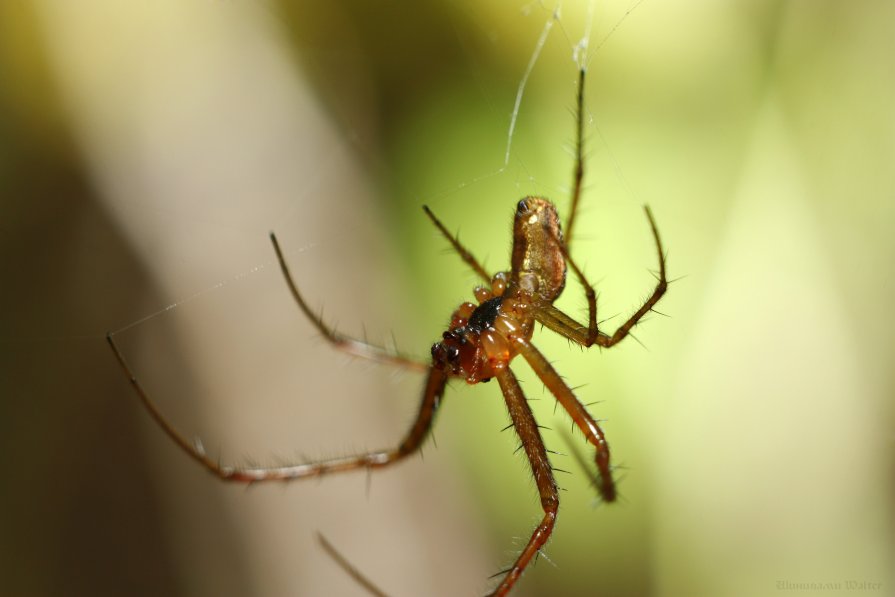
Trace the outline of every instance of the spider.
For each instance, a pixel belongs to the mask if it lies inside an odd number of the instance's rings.
[[[665,256],[654,217],[646,205],[644,209],[658,253],[657,285],[647,299],[611,336],[598,328],[596,292],[568,252],[584,178],[583,150],[583,106],[585,69],[579,70],[576,123],[576,154],[570,212],[563,232],[557,209],[547,198],[530,196],[519,201],[515,208],[510,270],[491,275],[427,207],[422,209],[463,260],[487,285],[474,288],[476,303],[464,302],[456,309],[442,338],[431,347],[431,363],[422,363],[335,331],[313,312],[296,286],[275,234],[269,234],[283,277],[298,306],[329,344],[352,355],[427,372],[418,414],[402,441],[396,448],[319,461],[267,468],[224,465],[208,456],[200,446],[191,443],[165,418],[138,381],[110,333],[106,336],[113,352],[137,396],[161,429],[190,457],[223,481],[247,483],[315,477],[358,469],[376,469],[394,464],[419,450],[431,428],[449,379],[459,377],[471,385],[497,379],[514,427],[532,469],[544,515],[513,565],[497,575],[503,577],[491,596],[506,596],[550,537],[558,514],[559,492],[536,421],[509,363],[520,354],[564,409],[595,450],[596,487],[603,501],[614,502],[617,496],[610,463],[610,450],[602,429],[543,354],[531,342],[536,322],[583,347],[613,347],[629,335],[632,328],[657,304],[667,289]],[[584,325],[552,305],[564,291],[567,269],[571,269],[585,291],[589,319]]]

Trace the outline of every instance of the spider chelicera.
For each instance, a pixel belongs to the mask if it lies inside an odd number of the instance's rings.
[[[596,293],[568,252],[583,182],[583,93],[585,70],[579,72],[577,100],[576,161],[573,178],[571,206],[564,237],[556,207],[546,198],[526,197],[517,203],[514,216],[511,270],[491,275],[426,206],[425,213],[461,257],[488,285],[474,288],[477,305],[466,301],[454,312],[448,329],[431,348],[432,362],[422,363],[335,331],[310,309],[294,281],[275,235],[270,236],[282,273],[297,305],[326,340],[336,348],[357,356],[427,372],[419,413],[401,443],[393,449],[313,462],[267,468],[222,465],[183,437],[159,411],[127,364],[111,333],[106,337],[130,384],[157,424],[186,454],[222,480],[245,483],[306,478],[359,469],[374,469],[391,465],[416,452],[427,437],[449,378],[458,377],[471,384],[497,379],[516,432],[531,466],[545,516],[512,566],[499,574],[503,578],[491,596],[505,596],[552,534],[558,511],[559,493],[539,428],[509,362],[520,354],[595,449],[595,485],[602,499],[610,503],[616,499],[609,447],[599,425],[545,357],[531,342],[535,322],[585,347],[612,347],[628,336],[632,328],[655,306],[667,289],[665,258],[655,221],[648,207],[644,207],[658,253],[657,283],[650,297],[610,336],[597,327]],[[588,306],[588,322],[584,325],[553,306],[565,287],[567,267],[583,286]]]

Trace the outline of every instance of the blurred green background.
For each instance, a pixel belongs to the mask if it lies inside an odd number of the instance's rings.
[[[563,491],[558,526],[542,560],[525,574],[514,595],[849,595],[863,581],[865,594],[893,595],[893,316],[895,192],[895,5],[886,1],[601,2],[553,4],[461,1],[440,3],[169,1],[148,3],[39,1],[0,3],[0,456],[5,478],[0,488],[0,575],[8,595],[364,595],[315,543],[319,530],[390,595],[483,595],[489,576],[510,563],[541,515],[527,464],[518,453],[496,385],[452,384],[425,455],[381,473],[248,489],[220,484],[178,452],[140,409],[105,344],[104,332],[114,330],[135,370],[176,426],[225,462],[274,464],[394,445],[415,411],[421,380],[329,352],[291,302],[266,237],[275,229],[305,294],[339,329],[425,357],[459,302],[470,299],[474,278],[422,215],[426,203],[492,270],[506,268],[513,206],[526,194],[551,197],[565,214],[571,181],[577,44],[587,38],[586,189],[573,252],[598,287],[607,328],[619,323],[651,289],[655,255],[640,205],[651,205],[669,254],[670,293],[636,336],[610,351],[581,351],[543,331],[534,340],[602,420],[623,478],[621,503],[598,507],[584,470],[569,456],[555,458]],[[516,366],[552,450],[586,450],[555,405],[525,365]],[[524,91],[507,160],[508,131],[517,90],[545,27],[550,30]],[[584,319],[584,295],[572,282],[558,306]]]

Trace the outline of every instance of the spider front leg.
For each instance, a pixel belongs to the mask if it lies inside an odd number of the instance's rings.
[[[534,530],[528,543],[490,597],[502,597],[508,593],[532,559],[547,542],[555,525],[559,503],[559,493],[545,447],[532,412],[515,376],[508,367],[500,371],[496,376],[505,399],[512,422],[531,466],[543,509],[545,514],[540,524]]]
[[[300,309],[328,342],[335,348],[355,356],[408,368],[424,371],[428,368],[427,364],[375,345],[340,333],[324,323],[321,317],[313,312],[297,288],[275,234],[271,232],[270,237],[283,275],[293,297]]]
[[[535,313],[535,319],[546,327],[567,338],[586,347],[596,344],[607,348],[613,346],[625,338],[646,313],[652,310],[667,290],[667,285],[665,255],[657,227],[649,206],[644,206],[645,211],[657,249],[659,266],[656,286],[650,296],[637,311],[610,336],[597,330],[595,294],[592,287],[585,279],[576,265],[567,257],[568,262],[584,286],[588,298],[589,314],[589,323],[586,327],[552,305],[540,306]]]
[[[616,490],[610,465],[610,450],[602,429],[576,397],[547,359],[525,338],[519,337],[514,339],[515,348],[529,364],[533,370],[570,416],[575,424],[582,431],[587,441],[596,449],[595,460],[598,473],[597,488],[603,500],[613,502],[616,498]]]
[[[447,379],[444,372],[436,368],[430,368],[421,403],[416,419],[400,444],[394,449],[307,463],[274,467],[244,467],[224,465],[208,456],[199,445],[190,442],[165,418],[137,379],[111,335],[107,333],[107,340],[118,362],[138,397],[158,425],[181,450],[221,480],[245,483],[253,483],[267,481],[285,481],[310,477],[315,477],[362,468],[370,469],[383,467],[395,463],[418,450],[429,431],[442,398]]]

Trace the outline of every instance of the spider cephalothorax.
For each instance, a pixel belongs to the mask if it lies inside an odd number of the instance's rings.
[[[477,306],[468,302],[464,303],[454,312],[449,329],[443,333],[442,340],[432,346],[433,366],[444,368],[447,373],[465,378],[468,383],[488,382],[495,374],[504,369],[515,354],[513,343],[517,337],[531,337],[531,317],[526,315],[523,303],[505,294],[505,273],[500,273],[494,277],[491,291],[479,286],[474,290],[481,303]]]

